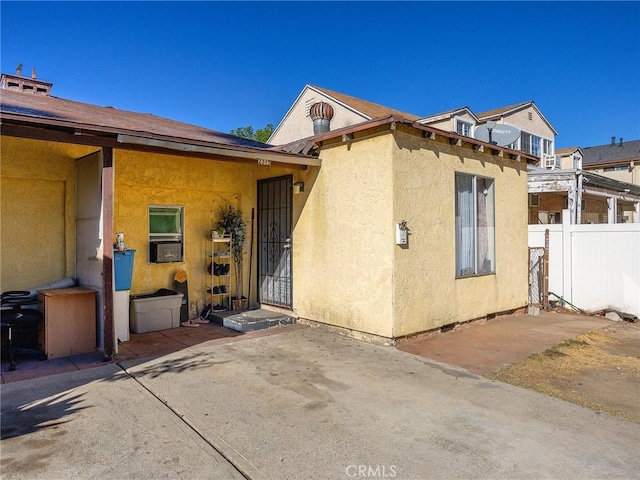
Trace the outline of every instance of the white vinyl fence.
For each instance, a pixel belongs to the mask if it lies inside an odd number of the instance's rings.
[[[569,210],[564,210],[562,224],[538,225],[529,225],[528,247],[545,247],[545,230],[549,229],[549,291],[560,296],[573,305],[583,310],[594,311],[610,308],[640,317],[640,223],[571,225],[569,221]],[[550,294],[550,299],[555,300],[554,296]]]

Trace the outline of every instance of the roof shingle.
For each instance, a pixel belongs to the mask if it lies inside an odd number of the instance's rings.
[[[408,113],[397,110],[371,102],[320,87],[309,85],[311,87],[357,110],[371,118],[371,119],[384,117],[390,115],[400,116],[409,120],[413,121],[417,120],[421,117]]]
[[[221,145],[269,149],[269,145],[216,131],[168,119],[154,115],[121,110],[111,107],[102,107],[54,97],[31,95],[3,89],[0,93],[0,110],[2,114],[17,115],[24,117],[30,117],[35,120],[56,121],[85,130],[110,131],[125,131],[129,133],[160,135],[190,140],[213,142]]]
[[[584,154],[583,161],[583,165],[602,163],[607,162],[636,161],[640,161],[640,140],[632,140],[634,141],[621,142],[599,146],[587,147],[581,148]]]

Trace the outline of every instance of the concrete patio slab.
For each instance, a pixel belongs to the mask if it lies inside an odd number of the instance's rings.
[[[396,347],[403,351],[448,364],[464,368],[472,372],[483,375],[490,373],[542,351],[558,343],[575,337],[585,332],[611,325],[613,321],[601,317],[597,317],[541,311],[539,316],[521,315],[507,315],[495,318],[485,323],[470,324],[459,329],[439,334],[426,338],[400,344]]]

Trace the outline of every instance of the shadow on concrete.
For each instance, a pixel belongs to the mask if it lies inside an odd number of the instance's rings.
[[[5,411],[3,406],[0,440],[11,438],[45,429],[55,428],[72,420],[64,418],[89,407],[79,405],[82,401],[83,394],[70,394],[66,391],[62,393],[42,399]]]
[[[187,372],[211,367],[220,364],[228,363],[230,360],[218,361],[214,361],[211,354],[195,351],[187,352],[178,357],[175,354],[165,360],[156,359],[152,361],[147,360],[134,360],[118,363],[125,370],[127,374],[135,378],[156,378],[166,374],[179,374]]]
[[[47,429],[54,429],[73,420],[73,415],[81,411],[93,407],[85,400],[83,392],[78,389],[91,382],[124,380],[126,377],[115,364],[90,369],[65,373],[2,385],[0,410],[2,416],[1,439],[6,439]]]
[[[10,383],[2,386],[1,407],[2,422],[0,436],[2,440],[16,437],[48,429],[57,429],[62,425],[73,421],[74,415],[86,409],[95,407],[87,399],[81,387],[93,382],[103,382],[116,383],[129,379],[156,378],[168,374],[179,375],[187,372],[211,367],[228,361],[216,361],[211,354],[192,350],[179,355],[169,355],[165,358],[159,357],[151,361],[139,359],[80,371],[68,372],[29,380]]]

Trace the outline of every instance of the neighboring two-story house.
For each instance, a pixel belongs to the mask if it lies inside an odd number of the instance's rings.
[[[640,185],[640,140],[626,141],[621,138],[617,141],[616,137],[611,137],[611,143],[605,145],[586,147],[584,148],[583,169],[616,180],[637,185]]]
[[[463,107],[422,118],[417,122],[469,137],[477,138],[476,132],[477,128],[490,122],[495,122],[497,128],[501,125],[511,125],[519,129],[520,134],[516,140],[507,146],[512,149],[521,151],[539,157],[554,155],[554,140],[557,132],[540,111],[532,100],[530,101],[481,113],[475,114],[467,107]]]
[[[467,106],[428,116],[418,116],[338,92],[311,85],[306,85],[275,129],[269,140],[270,144],[279,145],[293,142],[320,132],[312,130],[312,120],[315,112],[311,111],[311,106],[320,102],[328,104],[331,111],[330,119],[332,131],[389,115],[398,115],[421,124],[472,138],[477,138],[475,134],[478,127],[490,121],[500,124],[508,124],[518,128],[521,132],[518,138],[511,144],[503,146],[539,157],[547,156],[555,158],[554,143],[557,132],[537,107],[533,101],[529,101],[476,114]]]
[[[489,126],[495,133],[508,127],[516,132],[516,138],[503,146],[539,158],[537,165],[529,166],[529,223],[555,223],[560,221],[563,209],[570,209],[572,223],[605,223],[640,222],[640,191],[623,178],[607,178],[594,172],[583,172],[583,159],[587,154],[578,147],[556,149],[555,140],[557,132],[533,101],[529,101],[476,114],[467,106],[427,116],[410,114],[344,94],[315,86],[306,85],[278,125],[269,141],[273,144],[291,143],[322,132],[344,128],[387,115],[399,115],[423,125],[471,138],[486,140],[481,134],[487,132]],[[595,164],[603,169],[614,170],[622,177],[622,170],[632,171],[638,155],[638,146],[630,145],[618,148],[616,161],[605,165]]]
[[[529,213],[530,223],[556,223],[560,221],[562,209],[570,209],[572,223],[640,223],[640,175],[635,167],[640,161],[640,141],[622,142],[616,143],[614,136],[610,144],[596,147],[573,147],[556,150],[555,159],[540,163],[542,168],[530,167],[529,180]]]

